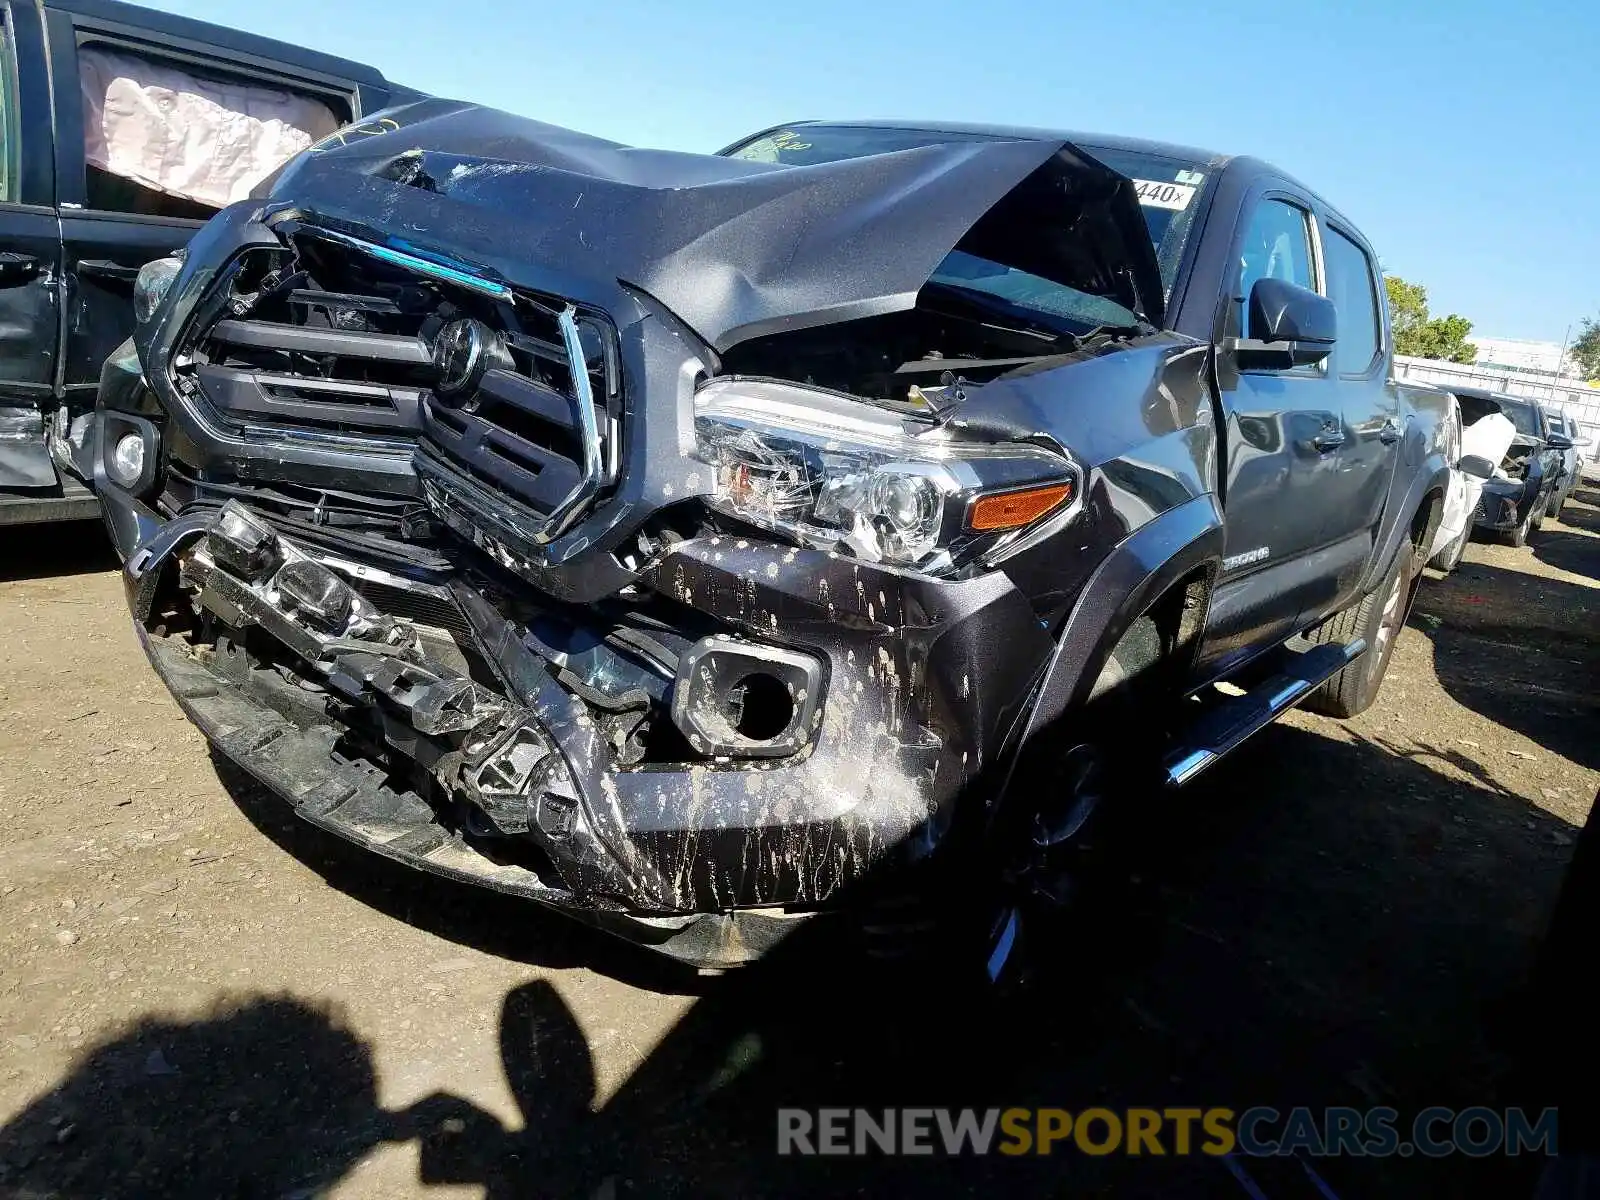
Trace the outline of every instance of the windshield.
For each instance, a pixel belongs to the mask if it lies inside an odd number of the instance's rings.
[[[1499,412],[1512,421],[1518,435],[1535,438],[1542,437],[1533,405],[1527,402],[1501,396],[1482,396],[1469,393],[1456,393],[1465,424],[1469,424],[1492,412]]]
[[[1206,164],[1167,156],[1100,146],[1086,142],[1073,144],[1107,166],[1133,179],[1160,269],[1164,294],[1169,300],[1185,246],[1210,177]],[[995,140],[998,135],[864,126],[803,125],[764,134],[726,151],[730,158],[802,166],[903,150],[926,145]],[[959,273],[971,265],[947,262],[934,277]],[[1121,317],[1105,315],[1100,323],[1124,323],[1128,318],[1124,309]],[[1004,286],[1014,287],[1019,281],[1009,280]]]
[[[1512,420],[1518,434],[1530,437],[1537,437],[1541,436],[1534,410],[1532,405],[1502,399],[1499,403],[1502,413]]]
[[[814,165],[932,145],[997,140],[987,135],[970,134],[911,129],[840,126],[805,125],[764,134],[725,152],[727,157],[750,161],[796,166]]]
[[[1045,324],[1057,332],[1081,333],[1098,326],[1131,327],[1138,323],[1137,315],[1118,303],[977,255],[958,250],[948,254],[929,280],[931,285],[998,300],[1021,315],[1034,314],[1062,320],[1045,320]]]
[[[1080,148],[1104,164],[1134,180],[1142,212],[1156,252],[1165,297],[1169,300],[1183,254],[1209,177],[1205,164],[1152,154],[1083,144]]]

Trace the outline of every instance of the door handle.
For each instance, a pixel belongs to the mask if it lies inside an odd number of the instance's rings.
[[[79,275],[122,282],[131,283],[136,279],[140,268],[123,265],[107,259],[79,260],[76,271]]]
[[[1336,449],[1344,444],[1346,439],[1342,429],[1335,427],[1326,427],[1313,436],[1311,440],[1314,448],[1321,452],[1325,453]]]
[[[33,256],[13,251],[0,251],[0,287],[18,286],[31,280],[39,271],[39,261]]]
[[[1393,419],[1386,419],[1379,433],[1379,440],[1386,445],[1391,445],[1398,441],[1401,435],[1399,427]]]

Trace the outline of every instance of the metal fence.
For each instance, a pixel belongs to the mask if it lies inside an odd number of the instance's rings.
[[[1565,380],[1557,380],[1514,370],[1471,366],[1427,359],[1395,356],[1395,371],[1399,378],[1432,383],[1446,387],[1455,386],[1480,388],[1535,400],[1546,408],[1563,411],[1577,423],[1581,435],[1588,438],[1590,444],[1581,451],[1586,458],[1600,460],[1600,388]]]

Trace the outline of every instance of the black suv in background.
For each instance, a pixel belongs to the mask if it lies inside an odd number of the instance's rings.
[[[394,88],[374,69],[263,38],[110,0],[0,0],[0,525],[93,516],[97,502],[78,480],[92,477],[94,449],[85,444],[84,416],[91,410],[103,362],[134,329],[134,283],[141,267],[182,247],[210,215],[242,195],[275,163],[314,139],[415,92]],[[264,138],[241,143],[241,119],[272,124]],[[229,162],[238,162],[248,177],[228,177]],[[185,159],[173,147],[202,147]],[[214,119],[214,137],[196,136]]]
[[[1511,420],[1516,429],[1515,438],[1494,475],[1485,481],[1474,517],[1475,528],[1503,536],[1514,546],[1524,546],[1531,532],[1541,528],[1565,473],[1565,453],[1575,445],[1565,434],[1552,429],[1545,413],[1537,401],[1479,389],[1456,387],[1451,389],[1459,401],[1464,425],[1496,411]]]

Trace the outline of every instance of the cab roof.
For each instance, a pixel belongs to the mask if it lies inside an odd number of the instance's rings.
[[[1010,139],[1067,141],[1087,150],[1097,147],[1114,150],[1160,156],[1203,165],[1211,171],[1229,170],[1230,174],[1264,175],[1285,181],[1313,197],[1335,217],[1353,227],[1354,223],[1318,192],[1288,172],[1266,161],[1248,156],[1231,155],[1178,143],[1120,135],[1016,125],[898,119],[807,119],[776,126],[762,132],[807,125],[897,129]]]

